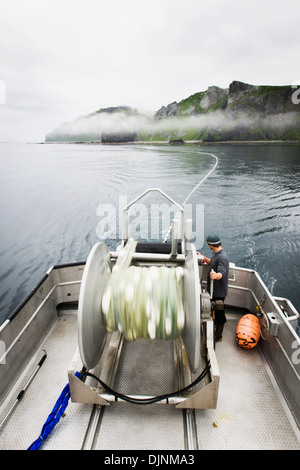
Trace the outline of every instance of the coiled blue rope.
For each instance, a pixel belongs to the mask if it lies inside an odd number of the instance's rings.
[[[43,443],[47,438],[54,428],[59,421],[64,412],[68,405],[70,397],[70,388],[68,383],[64,388],[42,428],[40,436],[35,440],[27,450],[38,450]],[[79,379],[82,375],[78,372],[77,372],[75,374]]]

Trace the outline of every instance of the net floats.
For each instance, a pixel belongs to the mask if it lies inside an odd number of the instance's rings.
[[[259,320],[255,315],[251,314],[246,314],[241,318],[237,324],[236,329],[236,341],[238,345],[245,349],[250,349],[254,348],[257,344],[260,338]]]

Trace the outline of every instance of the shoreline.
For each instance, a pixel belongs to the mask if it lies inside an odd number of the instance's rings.
[[[87,145],[150,145],[154,144],[157,145],[165,145],[178,146],[188,144],[199,145],[300,145],[300,141],[224,141],[210,142],[198,141],[184,141],[180,143],[175,143],[171,141],[143,141],[121,142],[110,142],[105,143],[98,141],[93,142],[93,141],[88,142],[82,141],[76,141],[72,142],[68,141],[39,142],[38,144],[52,144]]]

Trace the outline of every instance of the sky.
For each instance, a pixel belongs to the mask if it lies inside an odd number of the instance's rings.
[[[130,106],[155,113],[162,106],[183,99],[212,85],[227,88],[234,79],[256,85],[291,85],[300,82],[300,45],[299,24],[300,0],[205,0],[58,0],[0,0],[0,141],[43,142],[46,134],[62,123],[109,106]]]

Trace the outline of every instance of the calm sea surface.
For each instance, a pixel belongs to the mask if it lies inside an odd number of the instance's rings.
[[[195,217],[194,228],[198,249],[208,256],[209,251],[205,244],[202,249],[202,238],[212,231],[218,233],[231,261],[240,266],[256,269],[272,293],[289,298],[300,311],[300,145],[220,145],[212,146],[126,145],[122,146],[78,145],[4,144],[0,146],[0,212],[1,216],[0,239],[0,324],[26,296],[48,269],[55,264],[85,260],[94,244],[108,235],[107,245],[113,250],[117,245],[119,236],[119,212],[126,200],[130,202],[149,187],[158,187],[180,204],[214,165],[215,159],[205,153],[211,153],[218,157],[218,167],[187,201]],[[132,221],[135,232],[144,238],[146,228],[151,237],[151,210],[166,201],[152,192]],[[164,227],[161,231],[163,238],[165,234]]]

